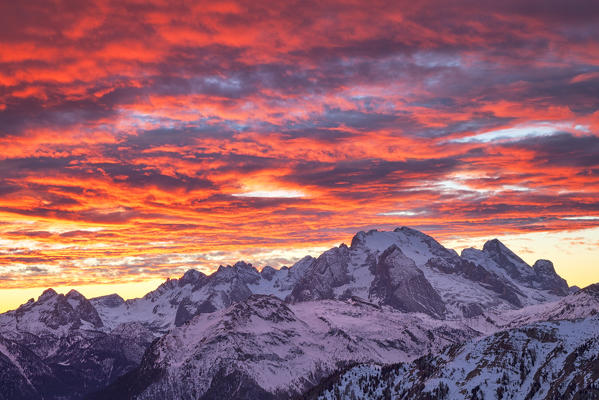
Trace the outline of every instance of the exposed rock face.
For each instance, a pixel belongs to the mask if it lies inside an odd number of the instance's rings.
[[[483,251],[487,256],[495,262],[497,266],[506,271],[507,275],[514,280],[528,287],[544,290],[559,296],[564,296],[568,294],[569,288],[565,280],[557,275],[552,263],[547,260],[539,260],[531,267],[498,240],[494,239],[485,243]]]
[[[204,313],[211,313],[217,310],[217,309],[209,299],[199,304],[192,302],[189,298],[185,298],[184,300],[179,303],[175,317],[175,326],[180,326],[187,322],[197,315]]]
[[[95,328],[99,328],[103,326],[103,323],[97,311],[93,305],[85,297],[75,290],[70,290],[65,297],[66,301],[72,306],[75,313],[82,321],[86,321],[92,324]]]
[[[325,252],[312,263],[305,272],[304,276],[294,288],[287,300],[294,302],[336,298],[333,289],[351,282],[351,277],[348,270],[349,256],[349,247],[342,245]]]
[[[275,294],[282,298],[289,294],[313,258],[307,257],[295,264],[294,269],[284,268],[277,270],[266,266],[261,273],[249,263],[239,262],[233,265],[221,266],[213,273],[208,276],[197,270],[189,270],[179,279],[169,279],[155,290],[140,299],[134,299],[123,302],[114,301],[104,297],[91,300],[99,311],[103,321],[110,327],[122,322],[137,322],[145,325],[156,333],[162,334],[175,326],[180,326],[198,314],[211,312],[226,307],[235,302],[243,301],[255,293]]]
[[[569,288],[567,282],[556,273],[552,262],[548,260],[537,260],[532,268],[535,272],[536,278],[536,282],[538,282],[541,288],[549,291],[557,295],[564,296],[569,293]]]
[[[175,321],[175,326],[180,326],[184,324],[184,323],[188,321],[196,315],[196,311],[194,306],[192,302],[187,298],[186,298],[180,302],[176,312]],[[193,310],[189,309],[193,306]]]
[[[482,251],[470,248],[462,251],[462,258],[472,262],[495,274],[505,283],[514,290],[522,305],[531,304],[531,301],[539,301],[542,297],[550,301],[550,296],[563,297],[571,292],[567,282],[556,273],[552,263],[546,260],[540,260],[532,267],[516,255],[498,240],[494,239],[485,243]],[[512,300],[512,304],[518,304]]]
[[[427,280],[421,270],[417,268],[413,260],[405,256],[397,246],[391,245],[381,256],[374,273],[375,277],[372,285],[370,294],[372,298],[380,299],[380,303],[389,305],[403,312],[422,312],[440,318],[445,314],[445,305],[439,295]]]
[[[115,308],[124,305],[126,301],[122,297],[117,294],[112,294],[104,296],[98,297],[91,300],[92,305],[98,305],[101,307],[111,308]]]
[[[507,272],[508,276],[520,282],[531,282],[535,276],[534,271],[523,260],[510,250],[502,243],[497,238],[486,242],[483,247],[483,252],[487,254],[498,266]]]
[[[337,299],[360,298],[365,301],[377,302],[429,313],[433,316],[451,318],[474,317],[492,309],[512,309],[553,300],[568,293],[565,282],[543,263],[532,269],[498,240],[487,241],[483,250],[467,249],[460,255],[446,248],[429,236],[410,228],[402,227],[389,232],[372,230],[355,234],[350,247],[343,245],[330,249],[317,258],[307,256],[288,268],[275,269],[265,266],[261,272],[246,262],[239,262],[232,266],[221,266],[209,276],[195,270],[189,270],[179,279],[169,280],[142,298],[123,302],[118,299],[92,299],[92,303],[98,311],[103,322],[110,328],[121,322],[140,322],[158,333],[164,333],[175,326],[180,326],[198,314],[212,312],[246,299],[253,294],[273,295],[292,303],[322,299]],[[418,306],[416,302],[407,303],[393,300],[392,291],[386,292],[385,296],[371,297],[383,290],[382,281],[374,276],[383,252],[395,245],[424,275],[417,274],[424,293],[411,292],[413,296],[420,295],[434,302],[435,306]],[[434,291],[442,300],[444,307],[433,296]],[[398,288],[407,286],[396,281]]]
[[[595,283],[577,291],[581,293],[581,294],[585,294],[596,298],[599,299],[599,283]]]
[[[263,278],[269,281],[271,281],[276,273],[278,271],[277,270],[270,266],[265,266],[261,271],[260,273]]]
[[[491,259],[495,261],[500,268],[504,269],[511,278],[518,282],[523,284],[528,287],[546,290],[560,296],[564,296],[568,294],[568,285],[564,279],[558,276],[551,262],[547,260],[539,260],[534,264],[532,268],[506,247],[499,240],[495,239],[485,243],[483,250]]]
[[[190,284],[194,286],[196,289],[200,287],[205,283],[207,276],[201,272],[196,270],[191,269],[186,271],[184,275],[178,280],[177,285],[180,287]]]

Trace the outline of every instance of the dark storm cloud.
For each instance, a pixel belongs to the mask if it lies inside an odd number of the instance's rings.
[[[129,186],[134,187],[156,187],[166,191],[177,189],[193,190],[210,188],[213,186],[211,181],[203,178],[177,174],[173,176],[163,174],[159,169],[144,165],[112,164],[99,163],[90,166],[104,173],[116,183],[124,183]]]
[[[371,160],[341,161],[334,164],[313,162],[309,163],[300,163],[295,166],[293,172],[286,176],[287,180],[305,185],[312,185],[331,188],[352,187],[358,188],[363,185],[367,186],[378,184],[397,184],[412,179],[426,179],[432,176],[439,178],[458,167],[460,163],[459,159],[447,158],[399,161]]]
[[[599,166],[599,137],[590,135],[580,136],[575,136],[570,133],[560,133],[540,138],[531,137],[506,145],[506,147],[519,148],[530,150],[534,152],[534,157],[533,162],[538,165],[578,167],[585,168],[590,168]]]

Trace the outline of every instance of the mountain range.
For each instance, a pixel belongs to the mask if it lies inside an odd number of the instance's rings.
[[[170,279],[140,299],[124,300],[116,294],[88,299],[74,290],[64,295],[48,289],[38,298],[0,316],[0,399],[204,399],[379,398],[492,398],[569,399],[598,397],[599,363],[598,329],[599,289],[570,287],[548,260],[539,260],[530,266],[497,239],[490,240],[480,249],[468,248],[458,254],[422,232],[404,227],[389,231],[357,232],[349,246],[342,244],[314,257],[307,256],[290,267],[257,269],[246,262],[220,267],[210,275],[191,269],[177,279]]]

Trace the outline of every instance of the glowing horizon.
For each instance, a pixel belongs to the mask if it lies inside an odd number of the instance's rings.
[[[349,240],[357,231],[411,226],[452,247],[480,244],[480,239],[502,238],[520,257],[550,258],[568,283],[582,286],[599,280],[599,71],[598,6],[589,2],[450,2],[299,2],[208,2],[184,3],[94,0],[56,5],[37,0],[1,3],[0,106],[0,306],[27,301],[29,290],[51,287],[121,288],[126,298],[165,277],[175,277],[191,267],[210,272],[218,265],[245,259],[258,265],[287,266],[299,257]]]
[[[535,233],[511,235],[499,239],[531,266],[538,259],[548,259],[553,262],[557,273],[568,281],[569,286],[578,286],[582,288],[597,282],[592,275],[585,272],[595,266],[594,260],[597,255],[597,250],[594,244],[599,243],[599,228],[594,228],[582,233],[578,231],[556,233]],[[65,294],[73,288],[88,298],[117,293],[126,300],[141,297],[155,289],[167,279],[179,278],[185,271],[181,273],[159,279],[153,279],[128,283],[85,285],[80,286],[62,285],[52,288],[59,293]],[[16,308],[31,298],[37,299],[47,287],[0,290],[0,313]],[[465,248],[472,247],[482,249],[484,242],[492,238],[471,238],[465,239],[448,240],[442,244],[459,252]],[[309,255],[316,257],[329,248],[308,248],[304,254],[300,255],[300,250],[293,251],[296,256],[292,259],[296,261],[305,256]],[[207,274],[213,273],[217,266],[208,267],[190,267],[201,271]],[[543,244],[540,248],[532,249],[528,246],[532,243],[541,239]],[[258,270],[267,265],[254,260],[252,263]],[[580,240],[588,240],[586,249],[580,246]],[[579,242],[572,252],[571,246],[572,242]],[[575,265],[567,264],[571,261],[576,261]],[[232,265],[235,261],[222,263]]]

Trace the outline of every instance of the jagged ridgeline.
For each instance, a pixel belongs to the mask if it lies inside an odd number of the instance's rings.
[[[556,273],[550,261],[540,260],[530,266],[498,240],[487,241],[482,250],[466,249],[460,255],[419,231],[403,227],[389,232],[369,231],[356,234],[349,247],[342,244],[316,257],[305,257],[289,268],[264,267],[261,271],[242,261],[232,266],[222,266],[209,276],[191,269],[179,279],[168,280],[144,297],[125,301],[116,294],[88,300],[74,290],[65,295],[48,290],[17,309],[0,315],[0,399],[206,399],[377,398],[498,398],[584,398],[595,395],[598,367],[596,339],[599,298],[596,287],[572,288]]]

